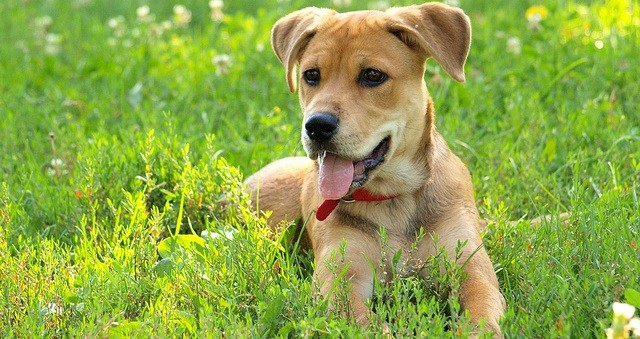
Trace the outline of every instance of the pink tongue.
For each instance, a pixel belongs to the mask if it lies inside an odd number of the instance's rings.
[[[319,190],[324,200],[336,200],[345,196],[348,192],[353,179],[354,171],[354,167],[352,161],[344,158],[339,157],[334,154],[325,152],[321,157],[320,162],[319,185]]]

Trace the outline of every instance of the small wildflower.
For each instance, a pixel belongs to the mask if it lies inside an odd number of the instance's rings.
[[[144,6],[138,7],[136,10],[136,15],[139,21],[143,22],[147,22],[151,21],[150,10],[149,6],[145,5]]]
[[[166,29],[171,29],[173,26],[172,22],[168,20],[166,20],[162,22],[161,25],[163,29],[168,30]]]
[[[456,7],[460,7],[460,1],[458,0],[444,0],[443,2],[448,5],[451,6]]]
[[[614,302],[612,306],[613,314],[613,319],[611,327],[605,330],[606,338],[615,339],[630,338],[630,334],[635,338],[640,338],[640,319],[633,316],[635,312],[635,307],[625,303]]]
[[[510,37],[507,41],[507,51],[510,53],[518,55],[521,54],[521,44],[520,40],[516,37]]]
[[[623,319],[627,321],[631,319],[633,316],[635,312],[635,307],[631,305],[624,303],[614,302],[612,306],[613,312],[614,312],[614,316],[618,316],[623,318]]]
[[[212,62],[216,67],[216,75],[220,76],[228,74],[231,61],[231,59],[229,55],[224,54],[222,55],[218,55],[212,58]]]
[[[224,4],[222,0],[213,0],[209,1],[209,6],[211,10],[210,16],[213,21],[222,21],[224,17],[224,15],[222,11],[222,6],[223,8]]]
[[[108,20],[108,27],[112,29],[114,29],[119,26],[119,22],[117,18],[112,18]]]
[[[332,2],[335,6],[340,7],[348,6],[351,5],[351,0],[332,0]]]
[[[45,46],[44,48],[45,54],[50,55],[55,55],[59,53],[60,51],[60,45],[61,39],[59,35],[52,33],[50,33],[45,36]]]
[[[544,6],[540,5],[536,5],[528,8],[525,13],[525,17],[528,22],[530,29],[536,31],[541,29],[540,22],[545,19],[548,15],[548,9]]]
[[[223,0],[210,0],[208,4],[211,9],[220,9],[222,8],[224,4]]]
[[[507,36],[507,34],[503,31],[495,31],[497,32],[493,35],[497,38],[500,39],[506,38]]]
[[[49,16],[43,16],[35,19],[35,24],[40,31],[43,32],[47,32],[48,30],[51,26],[53,22],[52,18]]]
[[[390,7],[390,4],[387,2],[389,1],[380,0],[382,1],[378,1],[371,3],[370,2],[369,9],[376,10],[384,11]]]
[[[185,6],[181,5],[176,5],[173,9],[174,15],[173,20],[176,25],[180,26],[184,26],[188,24],[191,20],[191,13]]]
[[[158,37],[163,35],[165,31],[171,29],[173,26],[172,22],[168,20],[166,20],[160,23],[152,23],[150,26],[151,32],[154,37]]]
[[[124,35],[125,31],[125,27],[124,22],[125,20],[123,16],[116,16],[118,17],[110,18],[107,23],[107,24],[109,28],[113,30],[116,37],[121,37]]]
[[[60,167],[64,166],[64,161],[58,158],[55,158],[51,160],[51,166],[59,168]]]
[[[47,175],[52,176],[57,176],[64,175],[68,174],[68,170],[66,169],[66,165],[62,159],[57,158],[53,158],[50,162],[50,163],[46,170]]]
[[[635,337],[640,337],[640,318],[636,317],[634,317],[629,321],[628,325],[631,331]]]

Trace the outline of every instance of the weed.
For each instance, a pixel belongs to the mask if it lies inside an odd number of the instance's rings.
[[[264,216],[252,210],[242,189],[241,178],[276,158],[304,154],[299,142],[300,117],[297,97],[287,92],[283,70],[268,46],[270,25],[289,11],[312,4],[344,10],[405,5],[410,1],[281,1],[270,3],[209,1],[158,2],[56,1],[2,1],[0,29],[0,197],[0,335],[4,337],[206,336],[221,337],[294,336],[466,336],[471,329],[457,299],[461,273],[444,255],[423,259],[428,280],[409,278],[376,285],[376,297],[369,303],[376,313],[372,326],[362,330],[313,300],[312,257],[297,250],[296,234],[269,231]],[[427,82],[437,109],[437,127],[472,171],[481,215],[491,221],[483,236],[508,304],[501,326],[508,337],[601,337],[612,323],[612,303],[636,301],[627,290],[639,290],[640,160],[638,59],[640,7],[628,0],[586,3],[541,1],[534,4],[501,0],[492,2],[452,1],[469,13],[473,26],[473,42],[467,65],[467,84],[455,84],[432,60],[427,63]],[[538,215],[551,215],[534,228],[526,220]],[[336,293],[346,293],[348,283],[336,284]],[[566,222],[558,218],[561,212],[571,212]]]

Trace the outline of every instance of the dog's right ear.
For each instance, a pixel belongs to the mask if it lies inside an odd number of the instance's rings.
[[[284,66],[286,70],[286,76],[289,88],[291,92],[295,92],[296,88],[296,73],[295,66],[299,59],[301,53],[311,39],[316,34],[318,24],[324,16],[335,14],[333,10],[310,7],[293,12],[277,21],[272,29],[271,36],[272,47],[280,61]]]

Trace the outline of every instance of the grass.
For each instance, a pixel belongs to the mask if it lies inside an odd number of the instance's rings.
[[[269,47],[269,30],[276,18],[307,5],[333,6],[329,1],[225,2],[223,21],[211,20],[206,1],[182,1],[191,12],[190,23],[162,27],[161,22],[174,20],[173,2],[150,2],[150,17],[136,18],[136,10],[144,1],[0,1],[0,105],[0,335],[4,337],[216,336],[382,335],[385,327],[395,336],[455,336],[468,334],[467,316],[459,311],[457,292],[460,277],[455,268],[428,281],[406,278],[376,289],[374,325],[363,330],[326,311],[326,306],[311,301],[310,256],[290,254],[285,245],[287,233],[271,235],[263,218],[249,208],[240,180],[273,159],[303,153],[299,143],[300,114],[296,96],[287,92],[283,71]],[[484,237],[509,306],[501,325],[507,337],[601,337],[611,322],[611,302],[625,300],[624,289],[640,287],[640,203],[640,95],[640,59],[640,8],[635,1],[613,0],[583,4],[573,1],[529,3],[498,0],[487,2],[461,1],[461,7],[470,15],[474,31],[465,84],[456,84],[431,60],[428,64],[427,82],[436,103],[439,129],[472,171],[480,214],[492,221]],[[535,29],[524,16],[530,5],[544,5],[549,11]],[[534,229],[526,222],[509,222],[548,214],[553,218]],[[368,8],[366,0],[356,0],[344,9]],[[562,212],[572,213],[567,224],[557,218]],[[205,237],[167,237],[176,233],[201,235]]]

